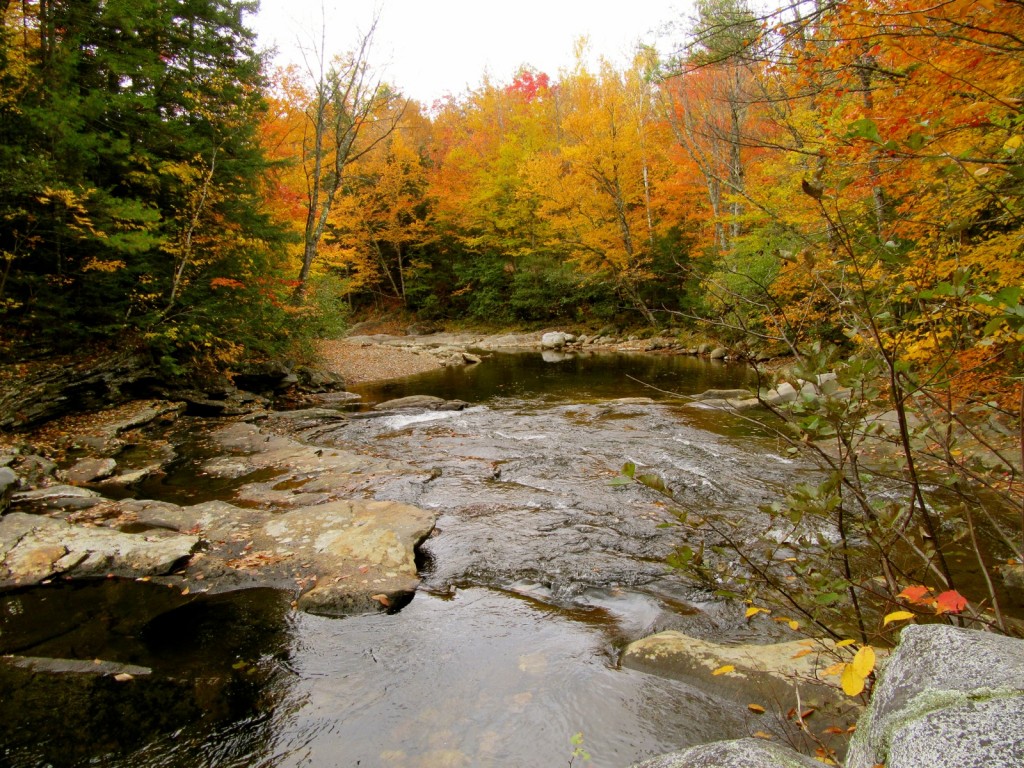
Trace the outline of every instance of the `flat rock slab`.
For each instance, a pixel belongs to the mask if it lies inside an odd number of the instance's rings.
[[[411,599],[419,583],[414,550],[433,530],[436,515],[408,504],[386,501],[349,500],[330,502],[279,513],[236,507],[225,502],[210,502],[185,508],[158,502],[127,502],[140,524],[196,531],[208,545],[206,551],[195,556],[173,583],[197,591],[216,593],[256,587],[271,587],[296,591],[300,609],[323,615],[349,615],[399,608]]]
[[[889,768],[934,768],[942,766],[999,768],[1024,765],[1024,665],[1024,641],[995,634],[936,624],[932,625],[910,625],[903,630],[900,642],[875,687],[870,706],[858,726],[847,760],[847,768],[869,768],[882,762]]]
[[[631,768],[821,768],[822,764],[788,748],[758,739],[751,738],[717,742],[693,747],[679,752],[662,755],[636,764]]]
[[[79,460],[64,472],[64,476],[70,484],[78,484],[89,483],[107,478],[113,474],[117,467],[116,461],[111,458],[87,458]]]
[[[36,584],[58,576],[82,578],[113,576],[133,578],[166,574],[190,557],[199,542],[199,537],[161,530],[145,536],[125,533],[109,528],[80,526],[47,517],[12,512],[0,519],[0,589]]]
[[[282,546],[294,551],[297,557],[311,564],[317,576],[314,586],[299,597],[298,607],[313,613],[340,615],[397,607],[411,598],[419,582],[415,561],[415,547],[433,531],[435,516],[411,505],[384,501],[338,501],[296,510],[276,517],[265,524],[255,539],[257,545],[279,550]]]
[[[85,488],[60,484],[15,493],[12,498],[12,506],[16,507],[23,504],[34,510],[78,510],[87,509],[101,504],[105,499],[98,492]]]

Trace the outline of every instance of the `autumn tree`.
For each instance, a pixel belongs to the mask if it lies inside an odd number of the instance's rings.
[[[1021,104],[1024,56],[1016,31],[1023,20],[1019,4],[968,0],[936,6],[910,0],[865,0],[833,6],[798,4],[760,21],[757,45],[770,52],[754,71],[760,122],[748,129],[745,144],[759,149],[746,165],[743,230],[731,250],[755,243],[781,267],[758,287],[760,299],[749,306],[791,343],[802,379],[832,371],[850,391],[849,399],[802,398],[790,408],[776,408],[799,446],[812,452],[828,471],[824,483],[795,489],[777,509],[780,519],[830,527],[840,545],[797,563],[816,575],[820,596],[858,620],[854,628],[866,642],[878,613],[899,599],[901,583],[927,582],[944,595],[970,582],[985,606],[970,609],[974,620],[1007,631],[993,562],[1020,558],[1024,545],[1019,491],[1021,300]],[[865,461],[867,450],[881,443],[893,449],[892,459]],[[868,540],[878,558],[862,558],[848,544]],[[976,565],[965,567],[954,540],[959,537]],[[822,612],[811,599],[800,603],[811,617]],[[756,561],[761,573],[769,573],[780,563]],[[888,412],[892,426],[883,428],[874,417]]]
[[[405,305],[410,272],[418,267],[417,255],[436,238],[431,223],[431,207],[428,199],[425,159],[426,144],[429,138],[429,124],[415,103],[403,103],[392,106],[403,111],[394,128],[366,154],[350,166],[349,180],[329,220],[325,240],[328,247],[327,266],[349,276],[348,293],[373,292],[388,296]]]
[[[650,324],[657,326],[657,319],[643,297],[642,286],[654,277],[650,269],[657,227],[653,211],[652,192],[664,171],[662,144],[655,139],[656,124],[651,118],[653,94],[650,79],[644,76],[644,61],[641,57],[627,73],[617,73],[609,63],[603,60],[597,73],[590,72],[581,64],[559,83],[561,111],[558,149],[535,157],[528,166],[531,188],[541,201],[538,213],[548,221],[552,236],[584,273],[610,281]]]
[[[295,297],[301,301],[307,295],[311,269],[318,255],[333,207],[346,182],[349,167],[392,133],[403,111],[392,107],[401,96],[377,76],[369,60],[375,24],[351,52],[326,61],[325,45],[326,29],[321,30],[321,40],[307,59],[307,72],[311,85],[310,99],[305,108],[306,122],[302,156],[302,164],[306,179],[306,216],[303,237],[303,251]]]

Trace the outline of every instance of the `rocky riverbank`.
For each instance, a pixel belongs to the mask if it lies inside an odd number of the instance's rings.
[[[422,503],[440,486],[461,481],[429,463],[406,464],[417,451],[383,453],[364,440],[356,452],[351,432],[370,422],[329,407],[276,412],[268,407],[271,395],[289,388],[289,368],[269,367],[238,379],[264,393],[232,395],[239,412],[213,419],[198,417],[200,398],[135,400],[117,407],[52,420],[40,428],[6,435],[0,447],[0,587],[14,595],[29,594],[25,587],[62,582],[115,583],[158,590],[161,599],[146,598],[147,611],[201,606],[214,595],[270,587],[300,610],[332,616],[398,610],[411,598],[418,585],[416,547],[430,536],[445,505],[380,501],[383,497]],[[1019,742],[999,734],[1020,732],[1019,644],[999,644],[974,670],[960,674],[952,658],[971,655],[991,641],[944,635],[940,627],[928,629],[929,643],[909,642],[887,671],[854,750],[858,766],[1018,765],[1022,759]],[[670,630],[636,642],[623,653],[620,666],[630,673],[668,678],[704,692],[747,717],[753,731],[775,716],[784,721],[778,731],[795,726],[785,711],[796,701],[798,714],[815,709],[814,726],[829,718],[851,725],[857,710],[830,685],[821,686],[819,658],[791,645],[724,645]],[[666,340],[598,340],[553,333],[500,336],[361,337],[338,342],[325,380],[371,381],[418,372],[423,365],[471,365],[495,349],[543,349],[548,356],[615,350],[690,353]],[[702,746],[648,762],[644,766],[788,766],[815,763],[759,739]],[[2,663],[16,679],[60,675],[127,681],[151,675],[142,665],[9,656]],[[462,463],[481,462],[481,473],[466,490],[517,482],[531,488],[533,455],[519,463],[485,464],[491,453],[469,450]],[[465,403],[420,397],[380,404],[388,419],[406,420],[410,408],[422,411],[460,409]],[[590,519],[545,529],[543,535],[589,548]],[[697,402],[738,411],[744,390],[709,390]],[[173,497],[147,498],[147,489],[172,473],[185,478]],[[943,745],[962,741],[975,762],[943,763]],[[913,667],[929,670],[927,689],[907,679]],[[189,501],[191,486],[217,498]],[[519,435],[526,444],[538,437],[532,424]],[[188,467],[178,446],[191,440]],[[644,408],[653,402],[619,404],[619,408]],[[338,391],[323,396],[328,403],[346,396]],[[927,762],[907,762],[916,754],[929,755]],[[526,528],[540,527],[532,510]],[[726,676],[714,674],[725,665],[734,670]],[[464,439],[453,432],[438,439]],[[910,699],[898,693],[911,685]],[[796,395],[780,388],[779,398]]]
[[[113,410],[52,424],[32,436],[34,443],[7,444],[0,454],[5,473],[6,512],[0,521],[0,588],[22,587],[58,579],[143,578],[175,587],[184,594],[216,593],[262,586],[290,590],[301,608],[332,615],[394,609],[410,599],[416,587],[415,547],[431,532],[436,515],[408,505],[370,500],[368,489],[389,483],[425,482],[428,478],[404,465],[338,449],[315,448],[294,435],[311,422],[321,429],[344,420],[338,412],[257,412],[242,420],[230,419],[209,431],[209,457],[198,469],[205,478],[232,486],[231,500],[184,505],[125,496],[125,489],[166,471],[177,456],[167,434],[186,406],[141,400]]]

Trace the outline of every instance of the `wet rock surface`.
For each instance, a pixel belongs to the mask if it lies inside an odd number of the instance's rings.
[[[0,589],[41,583],[59,576],[67,578],[101,578],[110,575],[129,578],[169,574],[178,564],[188,560],[200,541],[197,537],[164,532],[155,532],[145,536],[124,533],[106,528],[78,526],[62,520],[20,513],[10,513],[0,520]]]
[[[346,423],[339,411],[315,410],[260,414],[250,422],[232,421],[213,426],[207,438],[208,454],[198,460],[195,477],[223,481],[228,500],[183,504],[139,498],[106,498],[104,480],[119,467],[113,458],[89,457],[75,459],[57,474],[92,487],[54,484],[12,494],[13,510],[0,520],[0,588],[21,587],[53,580],[104,577],[155,578],[184,590],[212,594],[269,586],[289,591],[303,609],[334,615],[396,609],[409,600],[418,584],[414,549],[432,530],[436,516],[404,503],[366,499],[379,484],[421,482],[420,473],[401,463],[303,442],[286,433],[315,433]],[[124,446],[123,435],[172,411],[137,404],[133,413],[120,412],[94,416],[88,428],[72,437],[57,431],[70,448],[109,452]],[[159,464],[117,475],[129,485],[167,467]]]

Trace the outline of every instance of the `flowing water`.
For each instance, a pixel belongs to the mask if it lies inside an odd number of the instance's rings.
[[[358,391],[364,400],[345,425],[322,440],[432,470],[431,482],[384,484],[374,494],[438,510],[437,530],[422,548],[423,589],[400,613],[330,619],[293,612],[281,593],[257,591],[164,610],[149,585],[112,583],[32,589],[3,596],[0,606],[8,620],[23,624],[16,648],[0,634],[0,652],[79,659],[101,658],[150,667],[163,683],[132,699],[103,677],[79,694],[58,686],[49,701],[21,701],[17,691],[3,691],[9,738],[0,740],[0,756],[13,765],[96,764],[122,766],[479,766],[537,768],[569,765],[573,733],[581,732],[593,766],[611,768],[700,742],[749,735],[748,713],[686,684],[617,667],[618,653],[631,640],[668,627],[720,642],[750,640],[752,631],[736,609],[725,606],[663,565],[682,536],[662,496],[639,484],[611,484],[626,460],[665,479],[683,509],[756,520],[757,508],[810,471],[791,462],[765,429],[725,413],[683,407],[679,396],[748,383],[744,368],[678,357],[625,356],[545,357],[536,354],[498,355],[473,368],[451,369]],[[464,411],[380,414],[367,409],[375,402],[409,394],[433,394],[468,401]],[[654,402],[615,401],[650,397]]]

